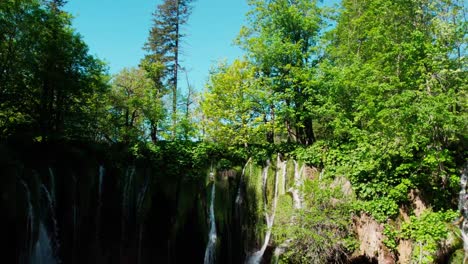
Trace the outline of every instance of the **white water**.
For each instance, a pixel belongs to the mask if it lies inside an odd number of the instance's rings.
[[[130,200],[134,186],[133,181],[134,176],[135,172],[135,167],[131,165],[126,171],[124,178],[122,179],[123,189],[122,205],[121,228],[121,240],[120,251],[121,259],[125,258],[124,257],[124,243],[127,235],[125,225],[126,227],[126,221],[129,217],[131,204]]]
[[[300,169],[299,166],[298,162],[294,161],[294,186],[290,188],[289,192],[290,191],[292,195],[293,199],[293,205],[294,209],[301,209],[302,207],[302,199],[301,195],[300,190],[302,183],[302,174],[304,167],[302,165]]]
[[[49,192],[44,184],[41,184],[41,188],[43,191],[46,197],[48,202],[48,206],[50,211],[50,218],[52,221],[53,226],[53,230],[55,245],[55,249],[58,250],[60,246],[59,240],[58,227],[58,223],[55,214],[55,210],[52,198],[50,192]],[[51,239],[47,236],[49,243],[50,244]],[[42,231],[40,230],[39,230],[40,232]]]
[[[271,235],[276,212],[278,193],[279,192],[278,187],[279,179],[278,170],[281,165],[285,167],[285,163],[282,163],[278,154],[277,161],[277,169],[275,175],[274,197],[272,207],[272,212],[270,216],[266,211],[265,213],[265,218],[267,225],[267,230],[265,234],[264,242],[260,250],[255,252],[249,256],[246,262],[248,264],[257,264],[261,262],[262,258],[267,247],[268,246]],[[265,210],[268,211],[267,208],[268,208],[266,196],[266,185],[268,177],[268,170],[271,163],[267,160],[267,166],[263,169],[262,174],[262,187],[264,195],[264,204]]]
[[[206,248],[204,260],[204,264],[210,264],[215,263],[215,254],[217,237],[216,226],[214,210],[215,192],[215,183],[213,182],[212,186],[211,195],[210,208],[209,217],[210,229],[208,239],[209,240]]]
[[[98,203],[96,217],[96,232],[95,237],[96,235],[96,241],[99,242],[99,238],[101,223],[101,212],[103,203],[102,200],[102,188],[105,170],[105,169],[101,164],[99,167],[99,175],[98,180],[99,178],[98,193]]]
[[[52,243],[50,238],[47,232],[45,225],[41,222],[39,226],[39,236],[34,247],[34,251],[32,256],[31,257],[31,264],[52,264],[57,263],[57,261],[54,256],[52,247]]]
[[[277,166],[282,168],[281,181],[281,188],[279,190],[279,195],[284,195],[286,192],[286,182],[287,172],[286,174],[287,166],[287,161],[286,161],[279,163]],[[279,159],[278,161],[280,161]]]

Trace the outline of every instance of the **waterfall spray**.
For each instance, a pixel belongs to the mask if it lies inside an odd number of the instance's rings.
[[[299,169],[299,165],[298,162],[294,161],[294,186],[289,189],[292,195],[293,199],[293,203],[294,209],[301,209],[302,207],[302,197],[300,191],[300,190],[302,183],[302,173],[304,168],[303,164]]]
[[[126,225],[126,221],[129,217],[130,211],[130,198],[133,188],[133,180],[135,172],[135,168],[136,167],[132,166],[126,171],[125,177],[123,179],[123,190],[122,205],[121,228],[121,234],[120,251],[121,259],[123,259],[124,253],[124,248],[126,235],[126,231],[125,227]]]
[[[208,238],[208,243],[206,248],[204,260],[204,264],[210,264],[215,263],[215,254],[217,237],[216,228],[215,215],[214,211],[215,189],[215,182],[213,181],[211,193],[210,207],[209,218],[210,228]],[[211,171],[210,176],[213,176],[213,171],[212,173]]]
[[[53,227],[53,231],[54,237],[53,237],[55,244],[55,251],[58,251],[60,247],[58,229],[58,224],[55,213],[55,209],[52,198],[50,193],[44,184],[41,184],[41,188],[43,191],[47,199],[48,205],[50,212],[50,217],[52,221]]]
[[[41,222],[39,225],[39,236],[34,247],[34,252],[31,258],[30,264],[50,264],[59,263],[55,258],[53,252],[51,240],[48,235],[47,230],[44,224]]]
[[[137,215],[139,215],[143,220],[143,207],[147,192],[149,187],[150,177],[146,177],[143,186],[138,194],[137,201]],[[143,237],[144,231],[143,233],[144,225],[144,221],[140,219],[139,228],[138,226],[139,231],[138,238],[138,263],[141,263],[142,255],[142,247]]]
[[[260,250],[255,252],[249,256],[246,262],[248,264],[257,264],[261,262],[262,258],[267,247],[271,236],[272,230],[273,225],[276,212],[278,193],[279,192],[278,187],[279,179],[278,172],[277,168],[275,174],[275,178],[274,195],[271,215],[268,214],[268,212],[265,212],[265,218],[267,225],[267,229],[265,235],[264,242]],[[267,211],[267,206],[266,187],[268,176],[268,171],[271,163],[267,160],[267,166],[263,169],[262,174],[262,188],[264,196],[264,206]],[[279,153],[277,159],[277,167],[281,164],[285,165],[281,161]]]

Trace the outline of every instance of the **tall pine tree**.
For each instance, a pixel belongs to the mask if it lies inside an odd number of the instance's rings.
[[[157,82],[163,83],[167,90],[171,92],[172,99],[171,120],[171,138],[175,139],[176,134],[177,116],[178,77],[178,74],[180,66],[179,62],[180,46],[181,41],[185,35],[181,31],[182,26],[186,24],[191,13],[191,6],[192,0],[164,0],[163,4],[158,5],[156,11],[154,12],[153,27],[151,28],[149,37],[145,47],[148,52],[144,60],[146,65],[156,64],[164,66],[163,74],[158,75],[159,80],[153,80]]]

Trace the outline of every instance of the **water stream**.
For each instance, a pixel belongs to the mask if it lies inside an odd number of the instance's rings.
[[[302,165],[299,169],[299,165],[297,161],[294,161],[294,182],[293,187],[291,187],[289,191],[291,192],[293,199],[293,205],[294,209],[298,209],[302,208],[302,199],[301,195],[300,190],[302,183],[302,174],[304,167]]]
[[[52,242],[47,232],[45,225],[41,222],[39,225],[39,235],[34,247],[34,251],[30,262],[32,264],[53,264],[58,263],[54,256]]]
[[[53,235],[54,235],[53,240],[48,237],[50,236],[47,236],[47,240],[52,247],[52,251],[53,250],[55,245],[55,251],[58,251],[60,247],[59,238],[58,222],[57,221],[55,211],[55,205],[54,205],[52,197],[50,193],[44,184],[41,184],[41,188],[47,199],[47,202],[50,215],[50,220],[52,221]],[[41,242],[41,246],[46,242],[44,241]],[[56,242],[54,244],[50,243],[52,241]],[[45,228],[45,226],[41,227],[39,228]],[[41,230],[38,231],[41,232]],[[40,237],[39,240],[41,239]]]
[[[267,228],[264,239],[264,242],[261,248],[248,257],[246,263],[249,264],[256,264],[260,263],[263,257],[265,251],[269,243],[271,235],[276,212],[277,202],[279,189],[278,191],[279,176],[278,173],[279,169],[279,165],[280,166],[285,164],[281,162],[279,154],[277,160],[277,168],[275,174],[274,196],[272,205],[271,214],[268,214],[268,208],[266,191],[268,175],[268,171],[271,163],[267,160],[267,166],[263,169],[262,174],[262,188],[264,196],[265,217]]]
[[[96,235],[96,241],[98,244],[99,246],[100,237],[101,217],[101,212],[103,204],[102,199],[102,189],[104,177],[105,169],[101,164],[99,167],[99,176],[98,195],[98,202],[96,216],[96,232],[95,237]]]
[[[215,259],[216,245],[217,237],[216,226],[214,209],[215,193],[215,183],[213,182],[212,186],[210,204],[209,216],[209,220],[210,228],[208,238],[208,243],[205,251],[204,264],[210,264],[215,263]]]
[[[238,189],[235,201],[236,205],[238,205],[242,204],[243,198],[242,193],[242,189],[243,181],[245,176],[245,172],[248,165],[251,161],[251,158],[248,159],[250,160],[248,160],[243,168],[242,173],[240,177],[239,182]]]
[[[28,241],[27,250],[28,250],[27,255],[31,257],[34,246],[33,236],[34,234],[34,213],[32,203],[30,190],[28,186],[24,180],[21,180],[21,183],[25,189],[28,204],[27,211],[28,209],[27,218],[27,222],[26,230],[27,234],[26,241]]]

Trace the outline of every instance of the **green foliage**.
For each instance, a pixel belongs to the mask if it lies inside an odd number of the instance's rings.
[[[438,244],[444,239],[446,239],[449,231],[448,227],[449,223],[460,217],[458,213],[450,210],[443,212],[441,211],[437,212],[425,211],[420,217],[412,216],[410,218],[410,222],[404,223],[401,228],[401,236],[406,239],[411,239],[419,245],[426,256],[424,258],[425,263],[432,263],[433,259],[432,258],[438,248]],[[415,251],[414,257],[419,257],[417,249]]]
[[[22,135],[29,138],[41,136],[44,141],[54,138],[72,137],[77,138],[97,138],[97,125],[99,117],[102,113],[103,101],[102,95],[107,91],[107,78],[104,64],[88,53],[88,49],[81,36],[74,31],[71,26],[71,15],[61,10],[60,4],[44,1],[29,0],[25,1],[3,1],[0,5],[0,134],[2,138],[13,135],[17,136]]]
[[[203,127],[207,134],[209,139],[224,145],[237,145],[260,144],[264,143],[266,139],[265,135],[269,125],[264,121],[268,113],[264,111],[267,95],[261,88],[254,78],[254,69],[248,62],[235,60],[232,65],[220,64],[217,68],[212,71],[205,95],[201,106],[205,117]]]
[[[265,121],[271,126],[269,142],[293,141],[308,145],[315,141],[313,126],[313,117],[309,108],[314,102],[317,83],[315,79],[318,53],[317,41],[320,28],[322,24],[321,11],[318,7],[316,1],[301,0],[292,2],[285,0],[264,1],[258,0],[253,0],[248,2],[252,9],[247,15],[248,26],[242,28],[237,41],[240,46],[246,50],[250,61],[255,67],[256,79],[263,92],[267,94],[268,98],[265,110]]]
[[[387,197],[383,197],[381,198],[375,198],[369,201],[360,201],[355,204],[354,209],[359,212],[359,211],[363,211],[373,216],[374,219],[381,223],[383,223],[391,217],[397,216],[399,207],[395,200],[393,200]]]
[[[108,96],[109,106],[106,122],[101,129],[106,138],[114,142],[123,142],[128,144],[131,142],[146,141],[149,133],[147,127],[159,122],[164,118],[164,110],[161,99],[155,92],[152,81],[144,70],[139,68],[133,68],[129,69],[124,69],[113,78],[112,83],[112,89]]]
[[[398,238],[399,232],[394,229],[391,225],[385,223],[383,233],[385,235],[385,239],[383,241],[384,245],[390,249],[390,250],[395,251],[397,250],[398,242]]]
[[[386,237],[384,244],[391,249],[395,250],[397,246],[397,241],[400,239],[412,240],[415,244],[415,248],[413,252],[413,259],[422,263],[433,263],[435,255],[441,243],[448,238],[449,232],[452,232],[449,227],[453,221],[459,217],[458,213],[451,210],[434,212],[427,210],[418,217],[414,216],[411,216],[409,222],[404,222],[399,230],[394,229],[394,227],[390,225],[385,225],[384,234]]]
[[[292,200],[290,196],[282,196],[279,202],[277,212],[277,219],[274,228],[274,233],[275,244],[279,245],[287,240],[290,241],[285,254],[281,256],[282,260],[288,263],[322,263],[339,262],[344,255],[354,250],[356,246],[356,242],[351,233],[351,201],[350,197],[346,197],[341,191],[341,186],[335,187],[330,187],[331,182],[325,182],[311,181],[307,180],[304,186],[305,204],[303,209],[295,211],[292,208]]]
[[[171,107],[170,111],[170,117],[171,123],[167,129],[170,134],[169,138],[175,141],[178,128],[177,124],[179,120],[178,109],[179,91],[178,84],[180,68],[181,68],[179,56],[184,37],[183,26],[187,24],[192,8],[191,4],[192,0],[165,0],[158,5],[153,15],[153,24],[151,28],[147,43],[145,45],[144,49],[148,52],[142,62],[143,67],[148,73],[153,81],[159,98],[163,97],[163,92],[170,91],[171,93],[170,103]],[[152,129],[153,138],[157,137],[156,135],[159,123],[154,121]],[[185,127],[183,123],[182,129]]]

